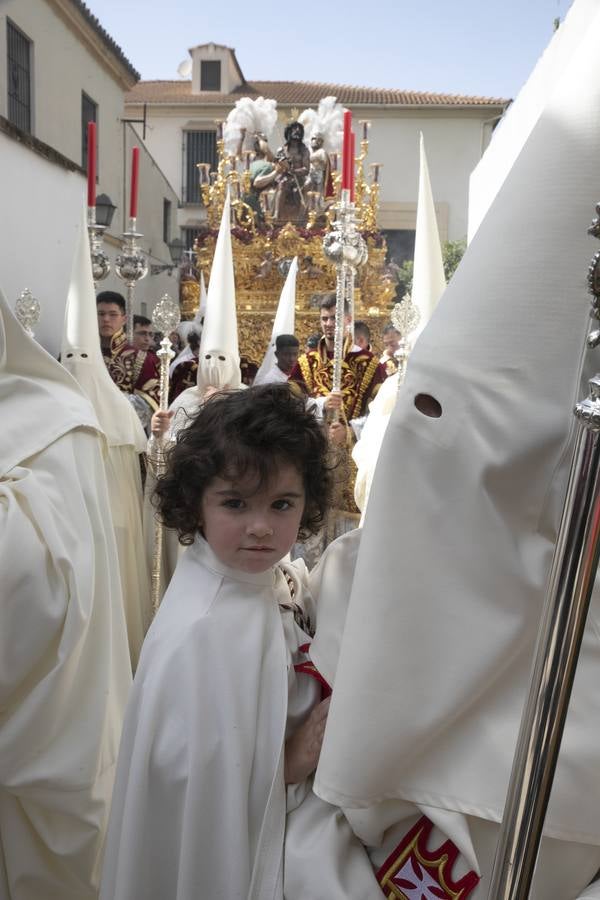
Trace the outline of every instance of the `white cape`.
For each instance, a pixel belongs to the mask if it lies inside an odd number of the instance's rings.
[[[283,743],[318,700],[319,686],[315,678],[295,672],[296,655],[308,637],[296,624],[291,610],[281,611],[278,604],[290,605],[289,586],[279,566],[254,576],[233,570],[221,564],[201,537],[182,557],[144,646],[124,727],[101,889],[101,900],[220,900],[306,900],[345,900],[350,896],[378,900],[381,895],[365,852],[337,810],[314,796],[307,781],[284,789]],[[301,564],[285,564],[294,585],[294,597],[302,600],[305,611],[315,617],[306,593],[306,568]]]

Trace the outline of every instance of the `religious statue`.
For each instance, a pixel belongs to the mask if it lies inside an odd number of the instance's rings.
[[[275,180],[277,187],[275,199],[275,221],[279,224],[290,222],[297,224],[305,224],[307,216],[307,207],[304,190],[305,182],[310,170],[310,153],[304,142],[304,126],[299,122],[292,122],[285,129],[284,133],[285,143],[277,152],[275,159],[277,172]]]
[[[278,171],[273,162],[273,155],[270,149],[265,135],[261,133],[255,133],[253,146],[255,157],[249,168],[250,178],[250,190],[243,196],[243,200],[254,212],[257,222],[261,223],[265,220],[260,198],[260,193],[274,183],[278,175]]]
[[[333,191],[330,181],[331,177],[331,166],[329,156],[324,147],[324,135],[320,132],[313,132],[310,141],[310,170],[305,182],[305,192],[315,192],[318,196],[317,205],[320,210],[324,207],[327,195],[332,195]]]

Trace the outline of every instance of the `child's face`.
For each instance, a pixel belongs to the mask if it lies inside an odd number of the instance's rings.
[[[302,476],[292,464],[282,463],[274,471],[268,482],[256,492],[256,478],[251,474],[239,480],[214,478],[205,491],[201,508],[201,524],[204,536],[214,553],[225,565],[247,573],[260,573],[280,561],[290,549],[296,539],[303,514],[305,497]]]

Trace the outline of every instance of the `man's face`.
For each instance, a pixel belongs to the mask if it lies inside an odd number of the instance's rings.
[[[384,334],[382,339],[383,343],[384,351],[388,356],[392,357],[399,346],[400,340],[400,334],[396,331],[391,331]]]
[[[301,124],[295,124],[291,126],[289,134],[290,134],[290,139],[300,141],[302,141],[303,137],[303,130]]]
[[[322,332],[328,343],[334,341],[335,333],[335,306],[328,308],[322,308],[320,312],[320,323]],[[346,329],[350,323],[350,316],[344,316],[344,323]]]
[[[323,145],[323,137],[319,135],[313,135],[310,142],[312,150],[320,149]]]
[[[109,302],[101,302],[97,304],[97,312],[100,337],[111,338],[125,325],[126,317],[117,303]]]
[[[295,346],[287,346],[275,352],[278,367],[286,374],[290,374],[298,358],[299,348]]]
[[[134,326],[133,337],[133,344],[136,349],[146,351],[152,348],[153,342],[153,331],[151,325],[138,324]]]

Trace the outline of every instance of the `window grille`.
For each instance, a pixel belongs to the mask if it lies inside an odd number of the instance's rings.
[[[32,129],[31,114],[31,42],[17,27],[7,20],[8,106],[8,120],[22,130],[31,133]]]
[[[209,163],[212,171],[217,169],[216,131],[211,131],[185,131],[184,178],[183,201],[186,203],[201,204],[201,195],[199,185],[200,174],[197,168],[197,163]]]

